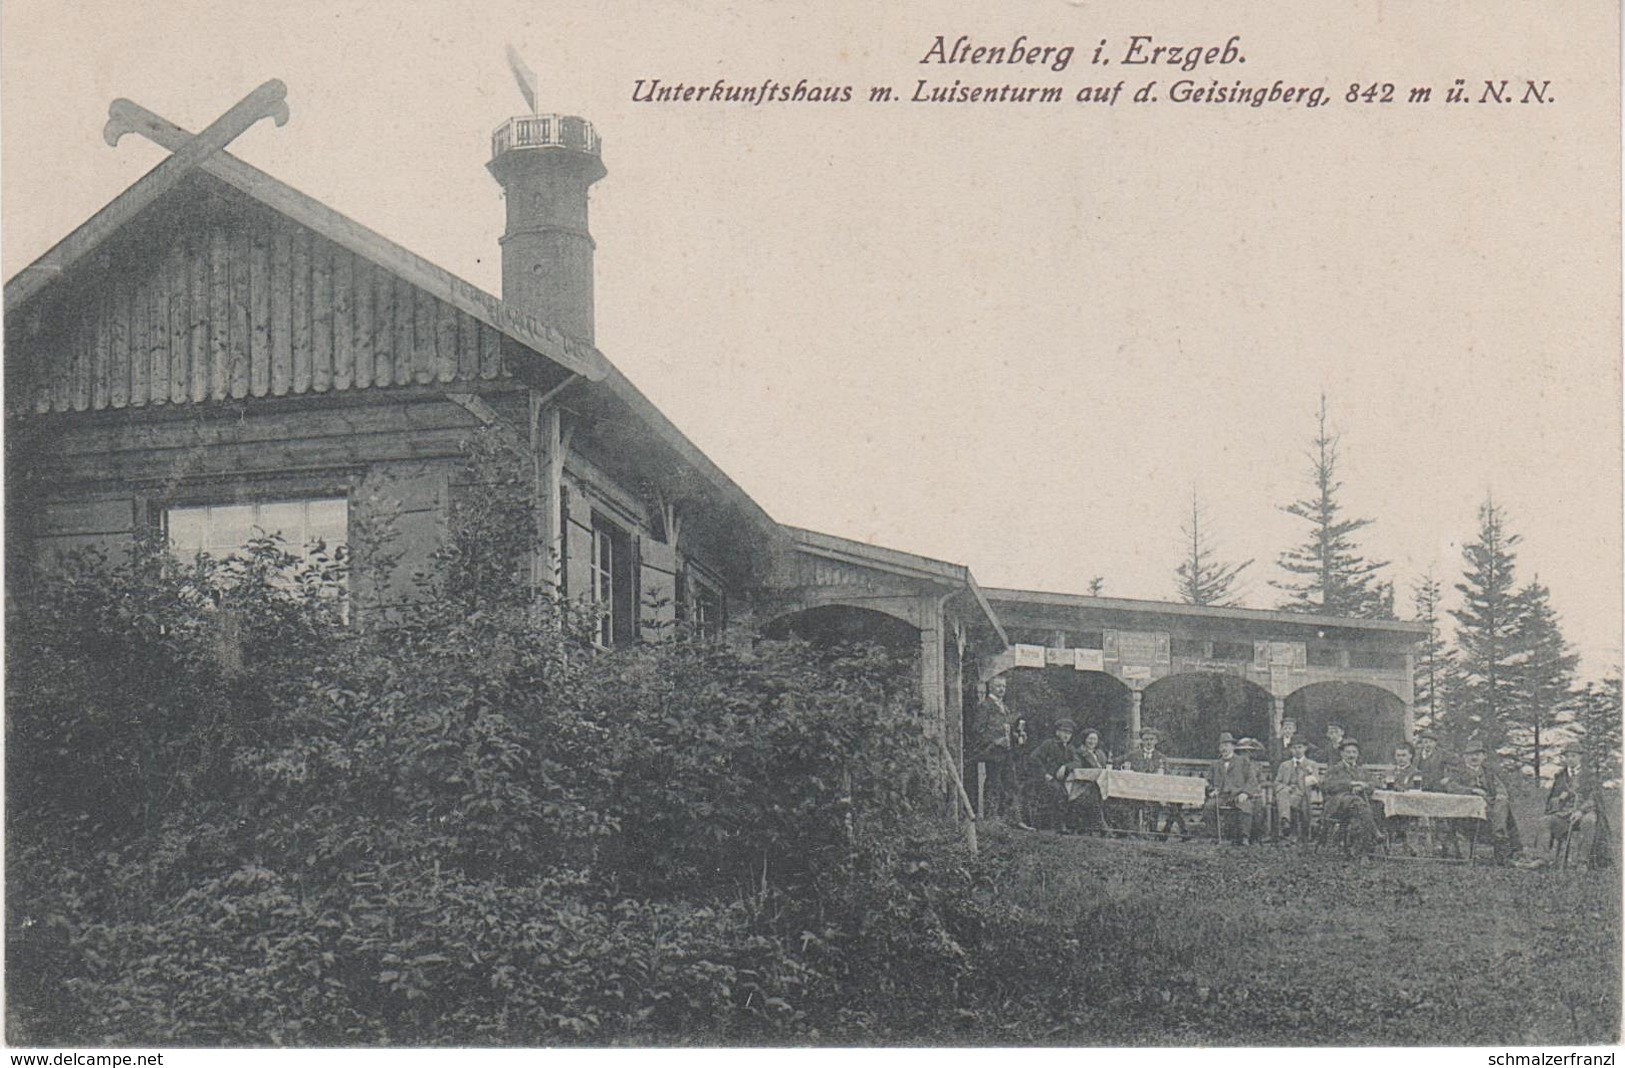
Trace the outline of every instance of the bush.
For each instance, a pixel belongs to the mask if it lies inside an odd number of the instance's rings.
[[[590,650],[591,617],[567,604],[536,603],[519,577],[531,547],[512,522],[519,479],[482,445],[458,499],[459,532],[421,581],[421,601],[391,618],[352,628],[334,591],[347,566],[341,553],[303,559],[265,537],[240,558],[175,562],[149,541],[118,562],[90,554],[16,584],[11,606],[8,882],[12,1041],[192,1044],[608,1041],[805,1031],[795,1003],[818,984],[803,923],[841,895],[870,852],[910,830],[935,792],[907,679],[876,649],[817,652],[801,644],[718,645],[685,636],[610,657]]]
[[[9,1039],[15,1044],[356,1045],[1032,1040],[1091,1000],[1139,988],[1151,970],[1189,960],[1199,946],[1139,940],[1156,919],[1111,903],[1064,917],[1013,905],[992,889],[1009,878],[998,858],[968,856],[945,812],[936,756],[928,747],[908,665],[871,646],[820,650],[795,642],[712,643],[684,633],[607,657],[591,648],[592,613],[531,595],[524,473],[499,447],[478,442],[455,497],[455,531],[409,607],[352,626],[338,589],[349,564],[342,552],[305,559],[264,537],[242,558],[175,562],[149,541],[117,561],[90,554],[14,583],[10,604],[7,886]]]

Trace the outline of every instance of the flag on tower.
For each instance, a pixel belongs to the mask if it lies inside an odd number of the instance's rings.
[[[537,113],[537,82],[535,73],[528,67],[514,47],[510,43],[506,48],[506,54],[509,65],[515,77],[521,92],[532,114]]]

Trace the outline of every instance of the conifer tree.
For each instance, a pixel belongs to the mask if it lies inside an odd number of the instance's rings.
[[[1238,575],[1253,563],[1252,558],[1234,565],[1218,560],[1210,539],[1210,528],[1205,527],[1205,508],[1193,488],[1189,522],[1180,528],[1184,538],[1185,554],[1183,562],[1176,568],[1176,589],[1182,602],[1189,605],[1233,606],[1236,602],[1231,596]]]
[[[1464,547],[1463,554],[1467,568],[1456,588],[1463,596],[1463,606],[1450,612],[1456,621],[1458,684],[1453,689],[1448,726],[1454,742],[1461,743],[1474,734],[1491,750],[1499,752],[1506,746],[1508,718],[1517,703],[1517,663],[1520,603],[1515,586],[1515,552],[1520,537],[1507,530],[1503,511],[1488,497],[1478,510],[1478,539]]]
[[[1413,621],[1428,625],[1428,636],[1416,647],[1413,677],[1413,704],[1417,727],[1442,728],[1445,714],[1444,697],[1454,672],[1454,658],[1443,637],[1440,616],[1443,593],[1442,585],[1430,568],[1413,587]]]
[[[1391,585],[1379,581],[1375,576],[1388,562],[1367,560],[1359,551],[1352,536],[1375,521],[1368,518],[1344,518],[1337,495],[1342,486],[1337,476],[1339,438],[1328,428],[1328,404],[1323,393],[1317,415],[1317,433],[1309,451],[1311,493],[1281,509],[1310,523],[1311,530],[1305,542],[1280,554],[1277,566],[1296,578],[1270,583],[1289,595],[1279,606],[1282,610],[1361,618],[1393,618],[1393,593]]]
[[[1516,701],[1507,718],[1508,738],[1519,766],[1530,768],[1538,781],[1549,752],[1574,736],[1568,725],[1574,713],[1569,700],[1579,659],[1562,635],[1557,615],[1550,604],[1550,591],[1537,578],[1517,594],[1515,629],[1513,635],[1513,687]]]
[[[1621,677],[1617,670],[1599,683],[1590,680],[1572,697],[1571,706],[1574,712],[1572,727],[1578,737],[1587,768],[1601,781],[1617,780],[1620,776],[1622,763],[1622,722]]]
[[[1097,575],[1090,580],[1087,591],[1088,596],[1095,597],[1103,596],[1105,581],[1104,577]]]

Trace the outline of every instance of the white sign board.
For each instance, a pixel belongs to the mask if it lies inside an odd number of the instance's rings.
[[[1104,650],[1099,649],[1074,649],[1074,669],[1080,671],[1095,671],[1100,672],[1105,670]]]
[[[1019,668],[1028,667],[1043,668],[1046,662],[1045,647],[1040,645],[1015,644],[1012,648],[1015,655],[1015,662],[1014,666]]]

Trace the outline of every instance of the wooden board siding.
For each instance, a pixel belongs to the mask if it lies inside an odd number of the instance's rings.
[[[23,387],[13,398],[14,411],[57,412],[221,403],[251,398],[505,378],[499,333],[487,324],[288,220],[228,218],[173,237],[170,246],[146,253],[138,264],[111,262],[98,285],[80,290],[77,301],[28,338],[11,337],[14,380]]]

